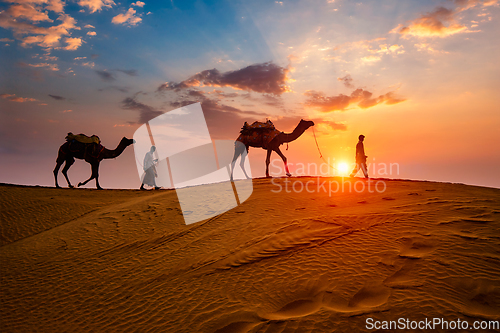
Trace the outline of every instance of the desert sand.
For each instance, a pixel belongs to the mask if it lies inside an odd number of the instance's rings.
[[[125,190],[63,189],[0,185],[0,265],[0,331],[5,332],[367,332],[367,321],[393,321],[404,318],[414,321],[436,318],[452,321],[500,320],[500,190],[459,184],[387,180],[385,192],[309,193],[275,193],[276,187],[269,179],[254,179],[252,196],[239,206],[216,217],[185,226],[175,190],[145,191]],[[317,178],[302,177],[288,179],[294,182],[318,182]],[[283,185],[284,178],[273,180]]]

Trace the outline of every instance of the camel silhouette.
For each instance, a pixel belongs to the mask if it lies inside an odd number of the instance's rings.
[[[97,189],[102,189],[98,182],[99,172],[99,164],[104,159],[109,159],[118,157],[125,149],[125,148],[134,143],[134,140],[123,137],[119,144],[114,150],[110,150],[99,144],[82,143],[74,140],[65,142],[59,149],[55,168],[53,172],[55,179],[55,187],[60,188],[57,178],[58,172],[63,163],[66,162],[62,172],[68,184],[68,187],[73,188],[67,174],[68,169],[74,164],[75,158],[82,159],[91,164],[91,170],[92,172],[90,178],[85,181],[78,184],[78,187],[87,184],[90,180],[95,179]]]
[[[253,147],[262,148],[267,150],[266,167],[266,177],[270,178],[269,171],[270,158],[272,151],[276,152],[283,160],[287,176],[291,177],[287,164],[287,159],[278,147],[284,143],[288,143],[293,141],[300,137],[309,127],[314,126],[314,122],[301,119],[299,123],[292,133],[286,133],[282,132],[278,134],[266,145],[264,144],[264,140],[257,140],[261,142],[257,143],[249,142],[241,136],[235,141],[235,151],[231,166],[231,182],[233,179],[233,174],[235,162],[240,155],[242,156],[240,163],[240,165],[247,179],[249,178],[244,168],[245,154],[243,154],[245,148],[248,153],[249,147]],[[263,136],[264,132],[259,132],[258,135]]]

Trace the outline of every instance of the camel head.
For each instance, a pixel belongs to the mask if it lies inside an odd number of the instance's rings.
[[[300,123],[299,124],[300,126],[304,126],[306,130],[307,129],[310,127],[315,125],[313,121],[308,121],[301,119]]]
[[[127,137],[123,137],[121,141],[120,140],[120,145],[122,145],[126,147],[127,147],[132,144],[135,143],[135,140],[126,138]]]

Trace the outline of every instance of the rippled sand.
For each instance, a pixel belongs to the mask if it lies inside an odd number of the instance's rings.
[[[217,217],[186,226],[174,191],[92,190],[10,186],[0,185],[0,331],[5,332],[348,332],[366,331],[367,318],[380,321],[404,318],[415,320],[438,317],[448,320],[500,320],[500,190],[456,184],[404,181],[386,181],[387,189],[382,193],[306,193],[272,193],[278,188],[267,179],[255,179],[253,195],[240,206]],[[317,183],[317,178],[289,178],[293,182],[311,182]],[[274,179],[275,183],[284,184],[285,179]]]

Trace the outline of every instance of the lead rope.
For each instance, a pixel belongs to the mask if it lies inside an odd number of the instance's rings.
[[[314,126],[313,129],[313,134],[318,151],[321,159],[331,168],[338,171],[337,168],[336,168],[328,163],[324,158],[320,150],[315,133]]]

